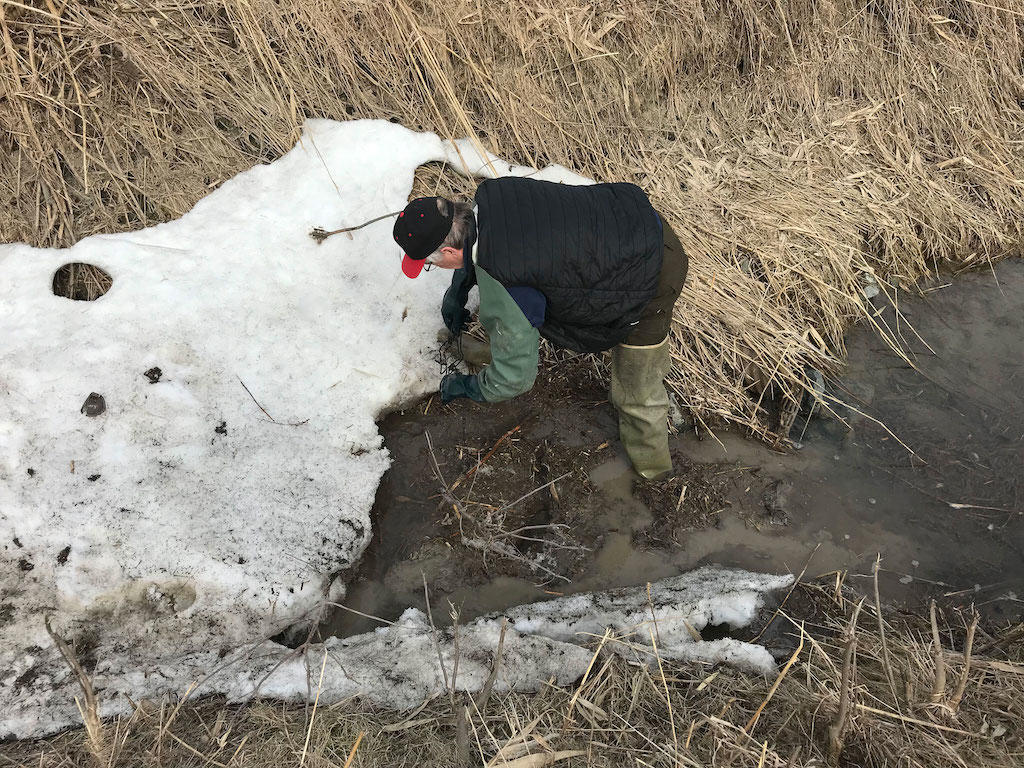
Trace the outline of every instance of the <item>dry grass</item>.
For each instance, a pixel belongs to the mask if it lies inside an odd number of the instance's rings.
[[[436,698],[411,713],[370,712],[353,702],[315,708],[261,701],[242,709],[211,699],[179,706],[143,703],[132,717],[105,723],[101,755],[84,728],[44,740],[0,745],[0,766],[50,767],[65,766],[230,766],[234,768],[290,765],[311,767],[504,765],[526,768],[555,764],[564,766],[765,767],[835,765],[862,768],[905,765],[909,768],[1008,768],[1021,765],[1024,688],[1024,640],[1018,627],[991,638],[979,629],[972,654],[964,652],[971,619],[957,615],[939,623],[941,652],[937,654],[928,620],[896,615],[872,616],[873,606],[864,604],[854,624],[855,607],[833,583],[803,583],[789,599],[785,610],[801,610],[805,622],[786,622],[792,660],[775,679],[752,678],[730,670],[667,663],[650,669],[627,665],[616,655],[601,651],[586,678],[571,689],[550,688],[534,695],[484,695],[476,702],[461,696]],[[466,748],[460,751],[456,713],[468,707]],[[936,661],[951,684],[935,698]],[[877,632],[884,625],[885,643]]]
[[[93,301],[104,295],[110,288],[113,282],[111,275],[98,266],[77,262],[73,262],[64,265],[55,272],[52,285],[53,294],[74,300],[87,301]]]
[[[843,333],[854,320],[871,316],[859,290],[861,272],[873,273],[887,292],[932,270],[972,267],[1020,248],[1024,175],[1022,37],[1024,14],[1014,0],[778,0],[613,0],[565,6],[528,0],[483,4],[469,0],[330,2],[323,0],[125,0],[109,3],[28,0],[0,3],[0,33],[5,76],[0,82],[0,229],[5,239],[64,246],[89,233],[132,229],[179,216],[220,182],[256,162],[270,162],[293,144],[304,117],[389,118],[448,136],[468,135],[507,158],[537,166],[556,161],[601,180],[630,180],[642,185],[677,229],[691,256],[691,279],[676,312],[674,390],[701,418],[726,417],[762,430],[774,427],[765,406],[774,398],[796,397],[808,367],[833,370],[844,354]]]

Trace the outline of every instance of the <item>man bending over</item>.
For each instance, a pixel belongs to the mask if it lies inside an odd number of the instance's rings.
[[[663,383],[670,366],[668,337],[674,304],[682,289],[689,263],[677,237],[640,188],[627,182],[576,186],[515,177],[484,180],[478,187],[474,205],[433,197],[416,198],[397,218],[392,236],[403,250],[402,270],[414,279],[427,263],[456,271],[442,303],[442,315],[446,328],[457,337],[470,317],[465,307],[471,286],[479,285],[479,321],[489,335],[491,361],[477,375],[449,374],[440,384],[443,403],[464,396],[480,402],[502,402],[530,390],[537,376],[539,335],[557,346],[580,352],[612,351],[610,400],[618,411],[620,438],[636,472],[646,479],[662,478],[672,471],[667,432],[668,397]]]

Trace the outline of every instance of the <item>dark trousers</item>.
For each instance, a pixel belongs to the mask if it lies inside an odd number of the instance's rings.
[[[645,308],[639,323],[624,343],[631,346],[650,346],[659,344],[666,337],[671,326],[673,309],[675,302],[680,294],[688,271],[688,258],[676,234],[665,219],[661,216],[663,227],[663,260],[657,293]]]

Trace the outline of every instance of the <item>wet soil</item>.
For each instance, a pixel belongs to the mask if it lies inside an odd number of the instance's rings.
[[[869,326],[855,329],[848,338],[849,363],[840,380],[827,383],[826,398],[834,414],[816,406],[793,429],[794,447],[776,451],[733,430],[699,433],[686,424],[670,438],[677,472],[663,483],[644,483],[631,472],[618,443],[616,415],[591,357],[574,358],[545,370],[531,393],[504,404],[478,404],[463,400],[442,407],[435,397],[387,417],[379,426],[394,460],[378,491],[374,511],[375,538],[350,586],[344,609],[338,610],[321,630],[342,637],[371,629],[411,606],[425,608],[424,581],[436,621],[449,621],[453,609],[464,620],[500,608],[574,592],[641,584],[711,563],[767,571],[805,572],[808,578],[841,571],[851,586],[870,591],[873,562],[881,556],[880,590],[884,599],[918,611],[931,597],[952,605],[976,604],[993,623],[1022,616],[1024,602],[1024,262],[1011,261],[992,270],[934,284],[919,296],[900,295],[899,312],[880,303],[876,320],[900,339],[904,354],[894,353]]]

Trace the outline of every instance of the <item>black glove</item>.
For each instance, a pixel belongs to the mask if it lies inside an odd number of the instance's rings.
[[[485,400],[480,389],[477,376],[454,373],[445,376],[440,383],[440,392],[442,403],[445,404],[462,397],[466,397],[478,402],[484,402]]]
[[[475,272],[470,268],[463,267],[454,271],[451,285],[447,290],[442,301],[441,312],[444,324],[452,335],[456,337],[461,333],[470,318],[470,313],[465,307],[470,289],[475,283]]]

